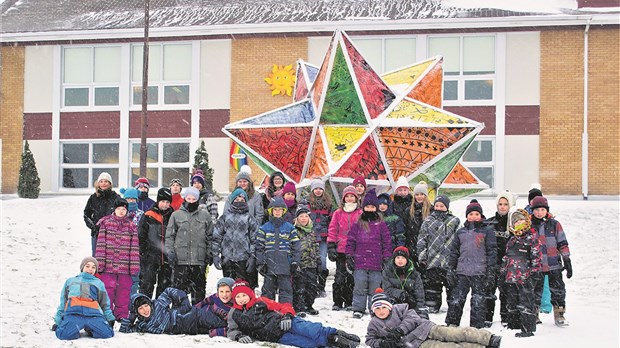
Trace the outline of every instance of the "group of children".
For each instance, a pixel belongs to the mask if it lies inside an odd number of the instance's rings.
[[[426,340],[450,335],[426,321],[429,313],[437,313],[442,306],[442,290],[446,288],[448,304],[446,325],[459,327],[467,292],[472,291],[470,325],[475,328],[489,327],[493,319],[496,289],[500,290],[500,313],[503,324],[523,330],[518,336],[531,336],[535,330],[543,273],[549,276],[556,323],[564,324],[565,293],[561,270],[567,269],[569,279],[572,275],[567,242],[560,225],[548,212],[548,204],[542,193],[530,201],[533,217],[524,209],[509,213],[513,198],[507,193],[498,195],[496,216],[486,221],[480,204],[474,200],[467,206],[464,226],[449,212],[450,200],[441,194],[430,204],[427,185],[420,181],[411,192],[406,178],[399,177],[393,198],[386,194],[377,195],[374,189],[368,189],[364,178],[357,178],[343,190],[341,204],[336,210],[322,180],[312,180],[308,196],[298,201],[296,186],[278,172],[272,174],[263,196],[256,192],[249,172],[240,171],[236,179],[237,186],[227,199],[222,216],[218,216],[217,205],[199,172],[192,176],[192,185],[180,196],[182,183],[176,179],[158,191],[157,198],[146,211],[129,205],[148,199],[148,179],[139,178],[134,189],[124,190],[126,201],[114,193],[110,176],[102,173],[84,212],[84,218],[96,241],[94,253],[99,278],[103,281],[106,301],[95,300],[102,318],[113,326],[114,320],[124,322],[120,330],[160,333],[220,333],[245,344],[255,339],[303,346],[356,346],[360,339],[343,332],[304,321],[305,314],[318,315],[313,306],[316,297],[324,296],[328,259],[336,264],[332,310],[352,310],[354,318],[362,318],[369,309],[373,321],[393,318],[389,313],[381,318],[386,306],[406,322],[401,331],[371,340],[370,326],[366,344],[375,347],[399,347],[403,338],[415,346]],[[223,272],[225,279],[244,279],[242,284],[227,284],[233,295],[217,294],[205,298],[206,278],[210,264]],[[67,306],[70,286],[66,284],[56,322],[62,328],[63,308]],[[248,320],[250,306],[252,316],[265,315],[263,322],[273,326],[260,335],[256,320]],[[382,287],[391,305],[375,306],[375,289]],[[254,290],[258,285],[258,273],[263,277],[260,301],[254,298]],[[236,309],[235,319],[221,311],[223,307]],[[490,336],[484,334],[480,344],[489,345]],[[158,308],[167,308],[168,314],[159,314]],[[58,338],[67,337],[57,329]],[[77,277],[88,277],[86,270]],[[414,319],[403,319],[414,314]]]

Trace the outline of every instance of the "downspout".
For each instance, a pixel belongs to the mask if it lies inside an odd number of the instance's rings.
[[[589,142],[588,135],[588,101],[589,97],[588,92],[588,37],[591,18],[588,18],[586,24],[584,32],[584,49],[583,56],[584,74],[583,79],[584,83],[583,90],[583,121],[582,146],[582,193],[584,201],[588,199],[588,169],[589,161],[588,146]]]

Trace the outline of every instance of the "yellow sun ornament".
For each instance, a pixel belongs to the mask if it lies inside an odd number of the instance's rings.
[[[292,65],[285,66],[273,64],[272,71],[267,78],[263,78],[265,82],[270,85],[270,89],[272,92],[272,96],[278,95],[278,94],[283,96],[286,95],[291,96],[296,80],[296,79]]]

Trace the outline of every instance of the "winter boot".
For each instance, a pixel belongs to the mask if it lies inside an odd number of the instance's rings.
[[[536,324],[542,324],[542,322],[539,317],[540,312],[540,308],[537,306],[535,306],[534,311],[536,314]]]
[[[360,339],[358,336],[350,334],[340,330],[338,330],[335,334],[329,335],[328,342],[332,345],[339,348],[354,348],[358,347],[360,343]]]
[[[491,337],[489,341],[488,348],[499,348],[501,344],[502,336],[498,335],[491,335]]]
[[[565,319],[564,315],[565,311],[565,307],[563,306],[553,306],[553,308],[555,324],[556,325],[560,327],[568,326],[569,324],[567,320]]]
[[[534,336],[534,333],[529,331],[522,331],[515,334],[515,337],[520,338],[522,338]]]
[[[353,314],[353,318],[360,319],[363,317],[364,313],[364,312],[355,311]]]

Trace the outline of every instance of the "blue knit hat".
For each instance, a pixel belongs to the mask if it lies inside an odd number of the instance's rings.
[[[123,198],[127,199],[132,198],[137,200],[138,198],[138,193],[137,189],[133,188],[126,188],[128,189],[123,188],[121,190],[120,188],[120,193],[123,194]]]
[[[224,277],[220,279],[219,279],[216,284],[217,284],[216,288],[219,289],[220,286],[226,285],[230,287],[232,289],[233,284],[235,283],[234,279],[228,277]]]
[[[243,196],[244,199],[247,203],[248,199],[248,196],[246,192],[242,189],[241,188],[237,188],[229,195],[228,199],[231,204],[238,196]]]

